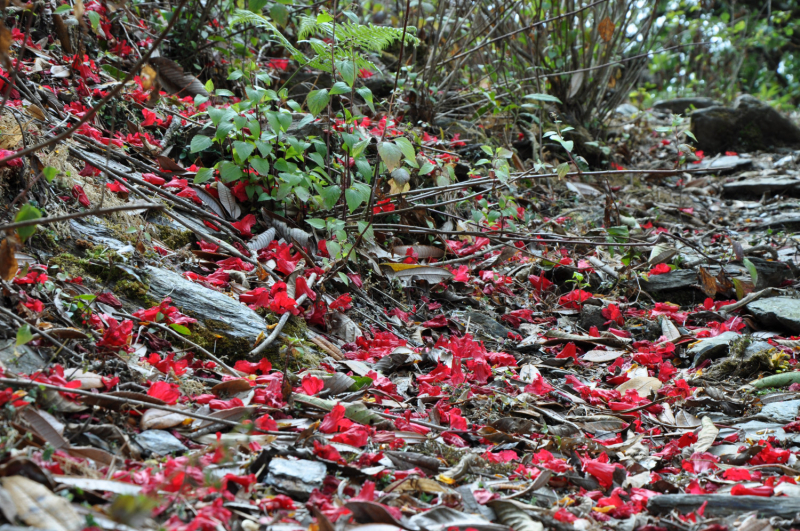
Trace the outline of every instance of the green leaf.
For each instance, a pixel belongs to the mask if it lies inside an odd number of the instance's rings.
[[[316,19],[316,23],[318,24],[322,24],[333,21],[333,17],[327,12],[326,11],[322,11],[317,15]]]
[[[368,222],[364,221],[357,221],[358,231],[359,234],[363,233],[363,238],[369,241],[374,241],[375,236],[374,231],[373,225]]]
[[[328,90],[326,89],[311,91],[308,96],[307,103],[310,113],[315,116],[319,114],[327,105],[330,99]]]
[[[327,209],[333,208],[336,204],[341,195],[341,188],[337,185],[332,185],[325,188],[321,191],[321,195],[323,199],[323,206]]]
[[[757,270],[755,266],[748,258],[744,258],[743,263],[749,272],[754,286],[758,284],[758,274]]]
[[[364,200],[362,196],[358,191],[351,188],[348,188],[345,192],[345,197],[348,208],[351,214],[362,204]]]
[[[344,82],[341,81],[334,84],[330,91],[330,95],[337,95],[350,92],[351,88]]]
[[[207,182],[213,178],[214,168],[200,168],[197,172],[192,183],[197,184],[201,184]]]
[[[341,252],[341,246],[338,242],[331,240],[326,241],[326,246],[331,258],[336,259],[338,258]]]
[[[564,179],[569,172],[570,168],[570,167],[568,163],[565,162],[561,164],[556,168],[556,172],[559,178]]]
[[[243,161],[247,159],[253,151],[255,147],[252,143],[247,142],[235,141],[233,145],[239,160]]]
[[[38,219],[42,217],[40,210],[29,204],[25,204],[20,209],[15,218],[15,222],[20,222]],[[33,235],[36,231],[37,227],[35,224],[31,226],[21,227],[17,229],[17,233],[21,241],[23,242]]]
[[[378,151],[385,165],[390,172],[399,167],[400,167],[401,159],[403,154],[400,148],[396,144],[388,142],[381,142],[378,147]]]
[[[411,142],[407,138],[401,137],[397,137],[394,142],[399,147],[406,159],[414,161],[416,157],[416,153],[414,148]]]
[[[369,88],[365,87],[361,87],[355,90],[366,102],[373,114],[375,111],[373,100],[373,96],[372,92]]]
[[[353,392],[358,391],[368,386],[373,382],[372,378],[365,376],[355,376],[357,375],[351,376],[355,383],[347,391]]]
[[[172,329],[181,334],[185,336],[187,336],[191,335],[191,331],[186,326],[175,323],[169,325]]]
[[[48,182],[52,182],[53,179],[58,175],[59,171],[57,168],[51,167],[47,166],[49,167],[45,167],[42,171],[43,176],[45,177]]]
[[[274,4],[270,9],[270,14],[271,18],[281,26],[285,27],[287,25],[289,18],[289,13],[287,9],[284,5],[278,4]]]
[[[314,228],[321,230],[324,230],[326,227],[326,221],[319,218],[312,218],[306,220],[307,223]]]
[[[214,91],[214,84],[212,80],[210,78],[205,84],[205,88],[208,93],[213,93]]]
[[[16,346],[21,346],[26,344],[33,339],[33,335],[30,327],[28,324],[24,324],[17,330],[16,339]]]
[[[239,179],[244,175],[240,167],[234,163],[229,161],[224,161],[220,168],[220,175],[223,181],[227,182],[231,182]]]
[[[59,6],[54,12],[54,14],[61,14],[69,12],[72,8],[70,4],[66,2],[66,4]]]
[[[259,175],[264,176],[268,176],[270,169],[270,165],[268,161],[262,158],[258,157],[252,157],[249,161],[251,166],[257,171]]]
[[[204,151],[213,145],[213,141],[210,137],[202,135],[195,135],[192,139],[190,145],[190,152],[193,153]]]
[[[428,174],[435,169],[434,165],[427,161],[425,161],[419,171],[419,174],[424,176]]]
[[[563,103],[557,97],[546,94],[538,93],[524,95],[524,99],[546,102]]]
[[[93,31],[97,34],[99,29],[100,18],[100,14],[95,11],[87,11],[86,14],[90,21],[91,26]]]
[[[254,13],[259,14],[267,4],[267,0],[249,0],[248,9]]]
[[[336,67],[339,74],[350,87],[354,86],[357,71],[354,64],[352,60],[343,60],[341,61],[336,61]]]

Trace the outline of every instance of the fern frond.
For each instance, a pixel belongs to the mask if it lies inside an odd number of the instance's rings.
[[[248,23],[267,30],[287,49],[295,60],[304,64],[308,61],[306,57],[289,42],[278,29],[273,25],[269,19],[259,14],[246,10],[240,9],[236,9],[230,20],[231,24],[235,24]]]
[[[306,17],[304,16],[300,18],[300,23],[298,29],[298,39],[304,39],[311,35],[319,32],[320,26],[317,22],[315,17]]]

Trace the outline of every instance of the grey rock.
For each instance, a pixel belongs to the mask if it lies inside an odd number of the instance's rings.
[[[476,326],[482,328],[485,333],[494,338],[498,338],[505,339],[512,330],[504,326],[484,313],[473,311],[465,313],[462,319],[465,325],[468,319],[472,327],[471,328]]]
[[[798,415],[798,411],[800,408],[800,400],[791,400],[789,401],[771,403],[764,406],[761,411],[761,414],[774,419],[779,422],[786,423],[794,421]]]
[[[167,431],[161,430],[145,430],[136,436],[135,442],[145,450],[161,456],[179,452],[184,452],[188,450],[177,438]]]
[[[721,103],[711,98],[703,97],[686,97],[684,98],[677,98],[669,100],[663,100],[656,102],[653,106],[653,110],[657,112],[677,114],[685,114],[690,112],[694,109],[701,109],[721,105]]]
[[[800,148],[800,128],[788,118],[767,104],[750,95],[742,95],[736,99],[733,107],[711,106],[691,113],[691,129],[698,142],[698,148],[710,153],[716,153],[729,150],[744,152],[781,147]]]
[[[641,284],[643,289],[648,292],[655,292],[668,291],[692,288],[698,283],[697,271],[692,270],[675,270],[670,273],[658,275],[650,275],[647,281],[642,281]]]
[[[734,196],[782,192],[787,193],[793,192],[795,193],[800,192],[800,178],[785,176],[768,176],[745,179],[724,184],[723,189],[725,195]]]
[[[100,219],[94,216],[84,218],[69,220],[70,228],[76,233],[79,238],[85,239],[97,245],[105,246],[115,250],[119,250],[130,245],[118,239],[114,233],[100,221]]]
[[[750,303],[746,307],[760,324],[766,327],[774,327],[788,331],[793,334],[800,334],[800,299],[789,297],[774,297],[772,298],[760,299]]]
[[[615,109],[616,113],[628,118],[632,117],[638,113],[639,109],[635,106],[629,103],[624,103],[620,105]]]
[[[754,341],[745,348],[744,354],[743,361],[746,361],[765,350],[769,350],[774,348],[771,344],[765,341]]]
[[[24,374],[30,374],[43,369],[47,364],[47,360],[41,356],[34,350],[26,345],[15,347],[15,339],[0,340],[0,364],[8,370],[15,373]]]
[[[267,477],[264,482],[289,495],[304,500],[308,499],[312,491],[316,488],[321,488],[323,481],[327,474],[327,467],[321,462],[306,460],[291,460],[275,458],[270,461]]]
[[[691,165],[694,170],[705,170],[705,172],[714,173],[730,172],[736,170],[740,170],[753,165],[753,160],[749,158],[741,157],[737,155],[727,155],[723,156],[705,159],[696,165]]]
[[[580,311],[579,326],[585,330],[589,330],[592,326],[596,326],[599,329],[606,329],[605,324],[608,320],[602,314],[602,307],[586,304],[582,306]]]
[[[223,355],[244,354],[254,345],[258,335],[266,330],[267,325],[263,318],[245,305],[222,293],[193,282],[175,273],[164,269],[148,266],[146,272],[148,276],[149,288],[148,296],[160,300],[168,296],[172,298],[173,304],[192,316],[212,332],[225,336],[230,339],[241,340],[229,342],[232,350],[219,352]]]
[[[707,338],[703,339],[688,349],[687,354],[693,358],[695,365],[708,358],[723,355],[727,353],[730,343],[743,336],[735,332],[729,331],[721,334],[715,337]]]
[[[769,433],[769,436],[775,436],[778,440],[793,443],[800,442],[800,434],[794,433],[787,433],[782,429],[785,423],[767,422],[753,420],[745,423],[738,423],[731,426],[736,429],[744,432],[743,437],[749,439],[758,440],[764,437],[763,433]]]
[[[292,116],[293,120],[286,133],[287,135],[296,137],[299,139],[306,138],[310,136],[315,136],[319,137],[323,135],[323,125],[317,120],[308,121],[307,117],[312,115],[301,113],[293,113]]]

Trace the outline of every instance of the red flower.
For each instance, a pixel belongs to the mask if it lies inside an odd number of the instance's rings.
[[[243,237],[247,238],[251,238],[253,235],[250,229],[256,224],[256,217],[252,214],[248,214],[241,220],[230,224],[237,229]],[[290,271],[286,274],[289,274],[293,271]]]
[[[625,469],[621,464],[617,463],[613,464],[609,463],[609,458],[607,454],[603,453],[597,459],[581,458],[583,470],[595,477],[603,488],[606,489],[612,486],[614,473],[617,468]]]
[[[368,79],[374,76],[374,73],[367,69],[359,69],[359,77],[366,79]]]
[[[9,167],[18,168],[23,167],[23,160],[18,157],[12,159],[5,162],[5,165]],[[0,149],[0,159],[3,159],[7,157],[14,156],[15,152],[8,150]]]
[[[322,459],[330,461],[337,462],[341,460],[341,456],[336,448],[331,445],[323,445],[318,440],[313,440],[314,448],[313,453]]]
[[[575,309],[579,309],[585,301],[593,297],[591,293],[579,289],[573,291],[559,298],[559,303],[566,308]]]
[[[669,273],[673,270],[671,268],[668,264],[662,263],[656,266],[649,271],[649,275],[657,275]]]
[[[158,186],[162,186],[166,183],[165,179],[152,173],[146,173],[142,175],[142,179],[147,182],[154,185]]]
[[[344,418],[345,412],[345,407],[340,404],[336,404],[330,412],[325,415],[319,427],[319,431],[326,434],[335,433],[340,426],[346,427],[343,425],[349,426],[352,422]]]
[[[296,280],[295,293],[298,298],[304,294],[312,301],[316,301],[316,293],[309,288],[305,278],[299,275]]]
[[[461,414],[461,410],[458,408],[453,408],[449,414],[449,419],[450,425],[453,430],[467,430],[467,421]]]
[[[252,363],[245,360],[239,360],[234,364],[233,368],[238,371],[248,374],[256,374],[258,370],[265,375],[271,371],[272,367],[270,362],[267,358],[263,358],[257,363]]]
[[[121,324],[109,317],[109,325],[104,334],[101,340],[97,342],[96,347],[104,347],[115,350],[123,348],[127,348],[131,340],[131,336],[133,327],[133,321],[129,320],[124,320]]]
[[[82,187],[76,184],[72,189],[72,194],[78,201],[82,205],[87,208],[91,206],[91,204]]]
[[[146,393],[150,396],[161,400],[170,405],[177,403],[180,396],[180,392],[177,384],[171,384],[163,381],[159,381],[152,384]]]
[[[323,390],[325,386],[324,381],[310,374],[306,374],[303,378],[301,384],[303,391],[308,395],[314,396]]]
[[[346,431],[335,435],[331,440],[334,442],[338,442],[357,447],[362,447],[366,445],[369,439],[370,433],[370,429],[364,425],[354,424]]]
[[[273,69],[284,71],[288,68],[289,60],[287,59],[270,59],[267,66]]]
[[[624,326],[624,319],[622,314],[618,306],[614,304],[611,304],[605,308],[603,308],[601,312],[602,316],[609,320],[603,324],[607,325],[613,322],[620,326]]]
[[[549,384],[541,375],[538,375],[533,382],[529,384],[524,388],[524,392],[536,395],[537,396],[542,396],[546,395],[554,390],[554,387]]]

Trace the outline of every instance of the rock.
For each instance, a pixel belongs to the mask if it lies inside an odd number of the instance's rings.
[[[291,460],[274,458],[270,461],[267,476],[264,482],[289,495],[306,501],[314,489],[322,487],[323,481],[327,474],[326,465],[320,462],[307,460]]]
[[[460,320],[464,325],[469,321],[471,329],[478,327],[483,329],[488,336],[501,340],[508,337],[508,333],[513,332],[511,329],[504,326],[482,312],[470,311],[471,312],[466,312]]]
[[[310,114],[300,113],[292,113],[292,123],[287,130],[286,135],[295,137],[299,139],[304,139],[310,136],[314,136],[321,137],[323,134],[323,125],[317,120],[306,121]]]
[[[15,347],[15,339],[0,340],[0,366],[12,372],[22,374],[31,374],[42,369],[47,365],[47,361],[34,350],[26,345]]]
[[[168,296],[172,298],[173,304],[199,321],[198,325],[206,327],[215,334],[224,336],[228,341],[220,341],[217,352],[225,356],[246,354],[253,346],[258,336],[267,329],[267,323],[257,313],[238,301],[222,293],[193,282],[175,273],[164,269],[148,266],[146,272],[148,276],[149,288],[148,296],[159,301]]]
[[[609,320],[602,316],[602,307],[586,304],[582,306],[580,311],[579,324],[581,328],[588,331],[593,325],[599,329],[606,329],[605,323]]]
[[[707,338],[701,340],[688,349],[687,354],[693,358],[693,364],[696,365],[706,359],[712,357],[717,357],[726,353],[730,344],[734,341],[742,337],[744,337],[735,332],[729,331],[721,334],[715,337]]]
[[[768,404],[763,407],[761,411],[761,414],[772,418],[778,422],[787,423],[794,421],[798,415],[798,411],[800,408],[800,400],[792,400],[788,401],[778,402]]]
[[[178,452],[184,452],[189,450],[177,438],[167,431],[154,429],[143,431],[135,437],[135,442],[145,450],[157,455],[163,456]]]
[[[800,192],[800,178],[787,176],[771,176],[750,178],[723,184],[723,188],[724,194],[728,196],[737,196],[770,193],[796,193]]]
[[[752,165],[753,161],[749,158],[741,157],[737,155],[726,155],[726,156],[710,158],[701,161],[700,164],[692,165],[691,168],[695,170],[703,170],[715,173],[728,172],[743,169]]]
[[[789,331],[793,334],[800,334],[800,299],[785,296],[762,299],[749,303],[746,307],[760,324],[766,327],[773,327]]]
[[[699,149],[711,153],[716,153],[729,150],[745,152],[780,147],[800,148],[800,128],[785,116],[767,104],[750,95],[742,95],[735,100],[734,107],[713,106],[698,110],[691,114],[691,130],[697,139]]]
[[[90,216],[84,218],[69,220],[70,228],[75,232],[77,237],[83,239],[87,240],[96,245],[104,246],[116,250],[120,250],[129,246],[132,252],[133,248],[129,243],[120,241],[115,234],[95,216]]]
[[[653,110],[657,112],[677,114],[685,114],[690,112],[694,109],[702,109],[715,106],[720,106],[721,103],[711,98],[703,97],[687,97],[683,98],[677,98],[669,100],[663,100],[656,102],[653,106]]]
[[[623,117],[630,118],[638,114],[639,110],[637,107],[629,103],[624,103],[620,105],[615,109],[615,113],[622,115]]]
[[[695,287],[698,283],[698,277],[696,271],[690,269],[688,270],[675,270],[667,274],[655,275],[650,275],[647,281],[641,281],[642,289],[650,293],[655,292],[668,291],[686,289]]]

